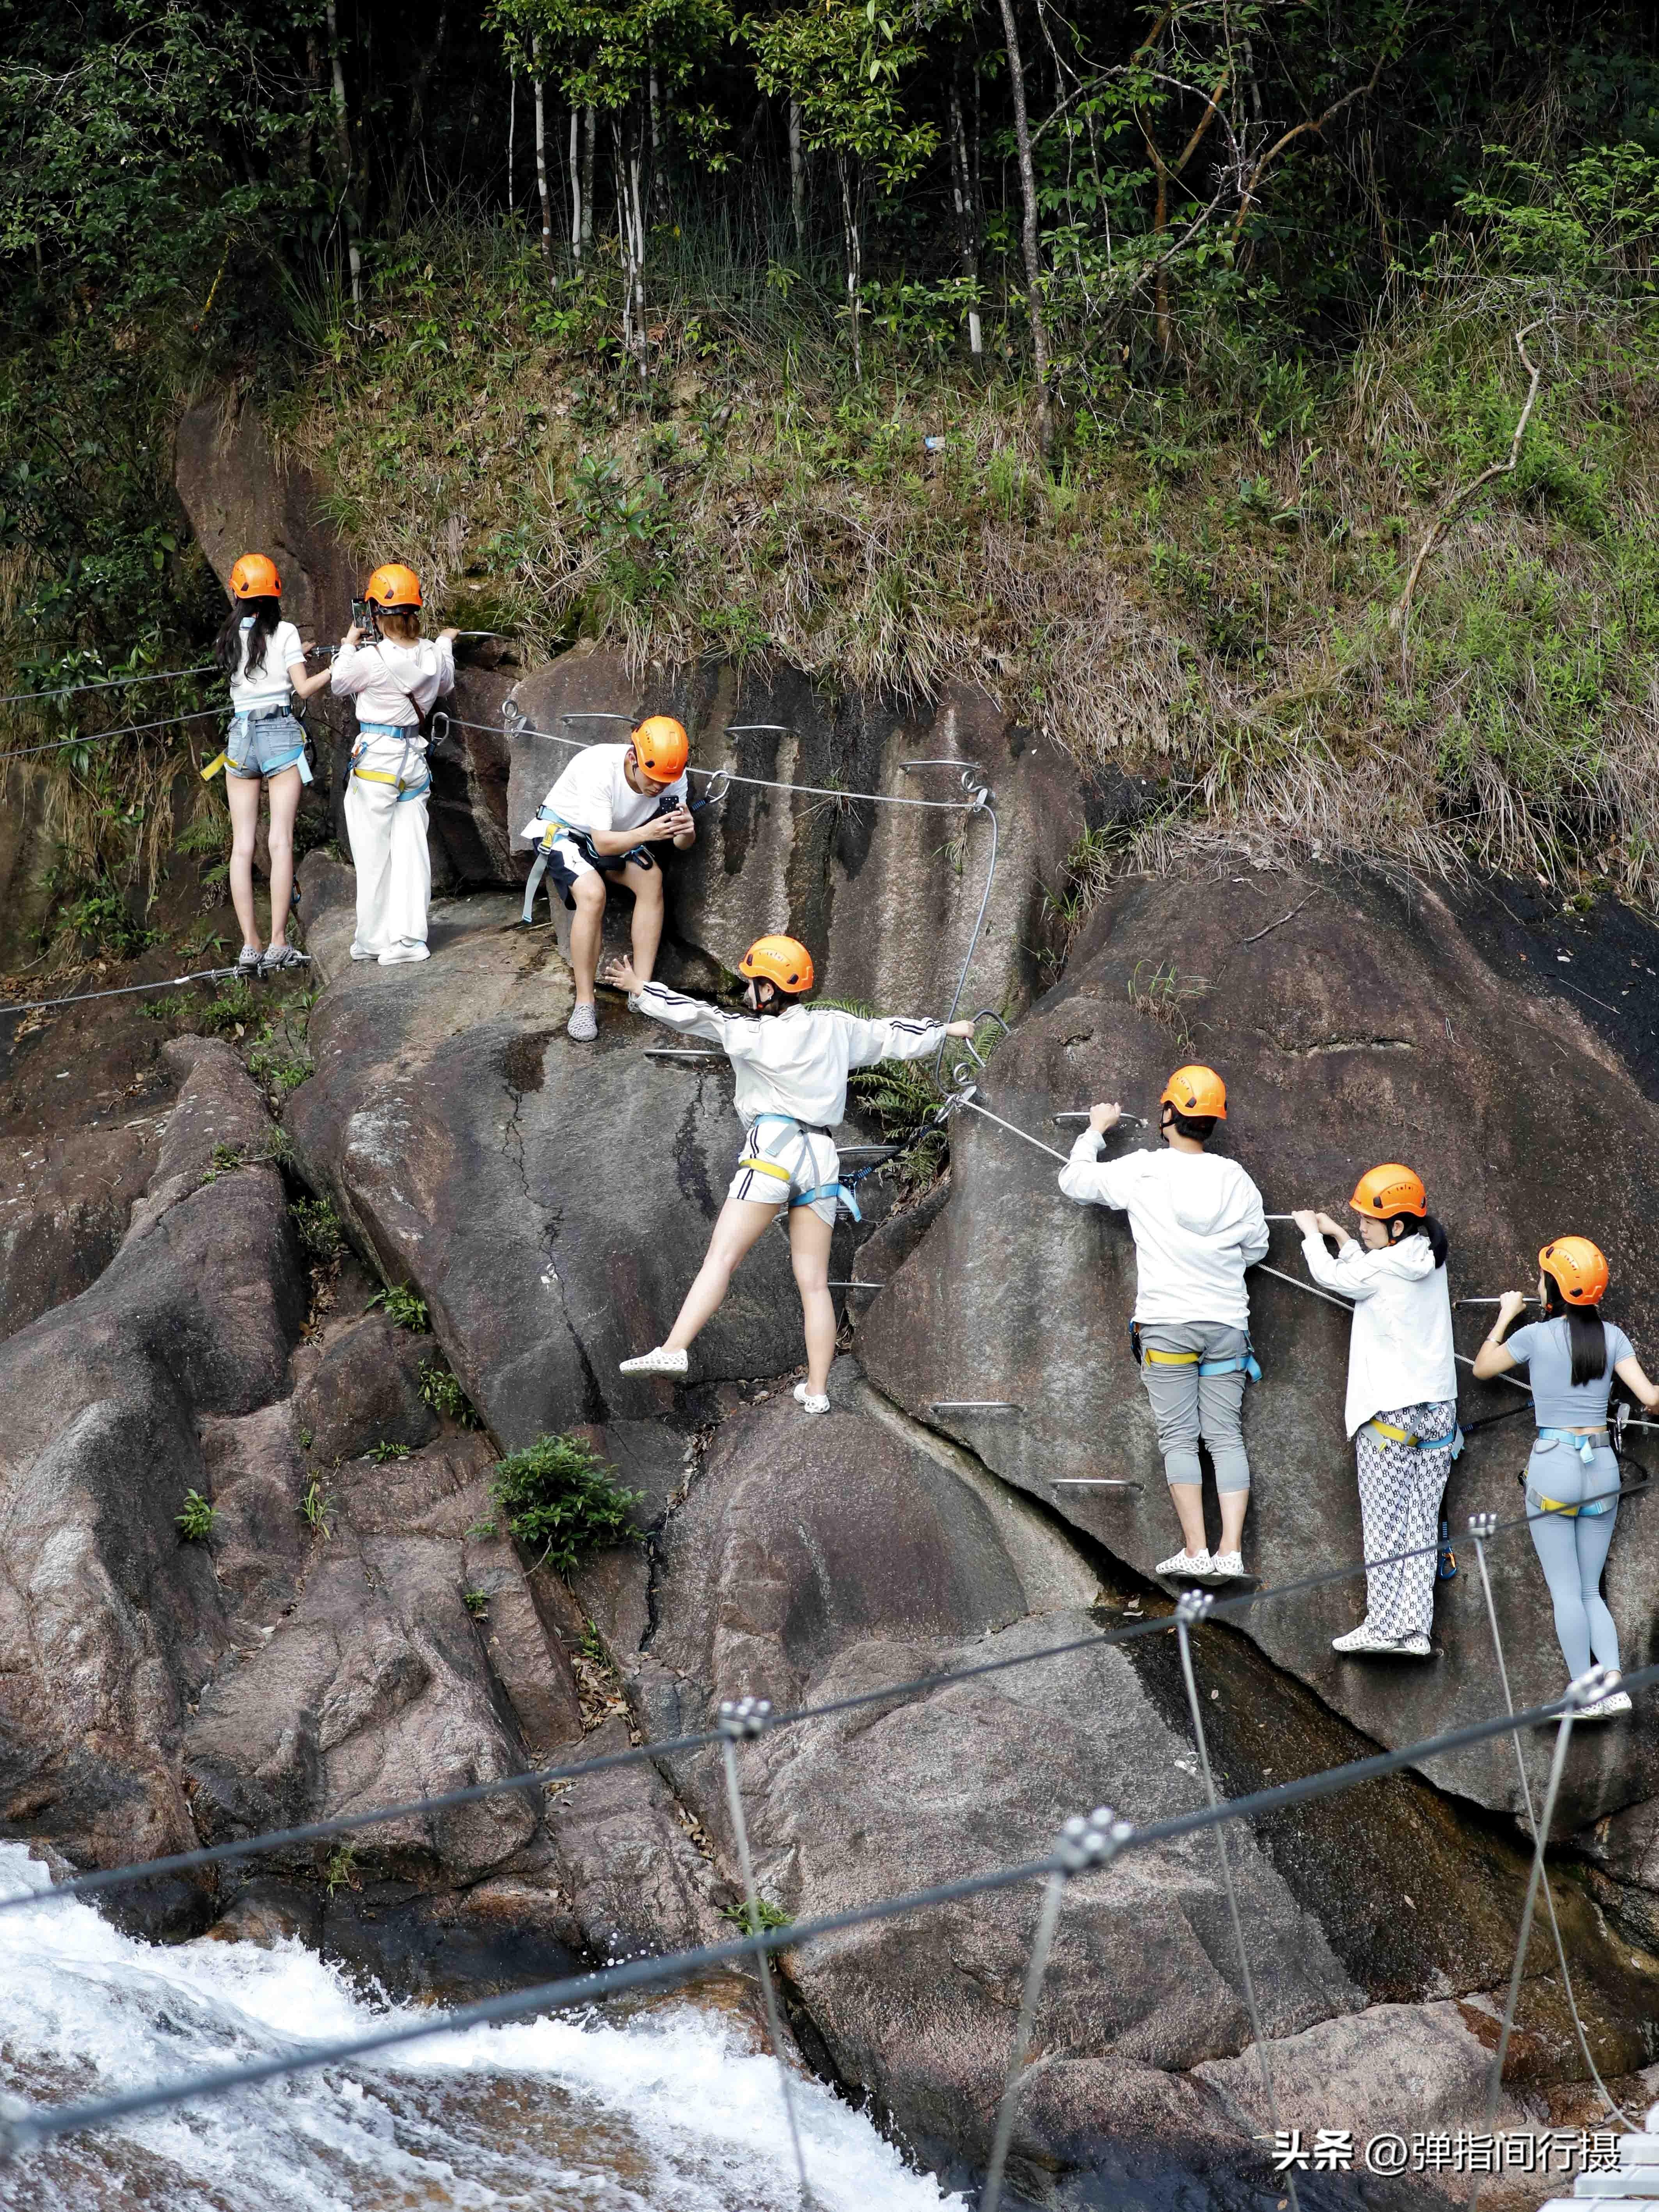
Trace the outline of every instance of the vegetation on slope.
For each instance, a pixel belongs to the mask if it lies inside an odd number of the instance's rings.
[[[1651,899],[1658,830],[1650,774],[1659,608],[1653,549],[1655,246],[1659,241],[1659,33],[1644,9],[1521,0],[1511,9],[1188,0],[1129,17],[822,6],[732,16],[714,0],[579,8],[564,0],[464,9],[215,11],[123,0],[106,19],[45,18],[3,1],[6,322],[0,348],[0,664],[26,689],[101,665],[191,665],[220,605],[166,487],[170,414],[213,381],[255,390],[286,444],[317,465],[354,543],[415,561],[451,619],[513,629],[543,650],[587,634],[645,658],[780,653],[823,676],[920,693],[972,676],[1086,758],[1158,775],[1164,802],[1136,836],[1142,862],[1212,836],[1567,875]],[[169,729],[56,752],[39,797],[63,849],[52,924],[66,946],[134,901],[175,826],[181,733]],[[188,684],[10,709],[11,744],[82,738],[198,702]],[[1438,516],[1445,528],[1400,623],[1405,579]]]

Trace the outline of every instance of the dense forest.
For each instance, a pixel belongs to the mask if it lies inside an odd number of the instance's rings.
[[[600,634],[646,654],[780,653],[824,677],[927,692],[952,672],[978,677],[1076,751],[1157,774],[1164,799],[1133,831],[1138,860],[1218,833],[1451,865],[1468,858],[1652,900],[1659,875],[1654,735],[1659,616],[1653,499],[1659,450],[1659,20],[1648,4],[1558,0],[1188,0],[1133,9],[825,0],[745,11],[720,0],[112,1],[50,10],[4,0],[0,400],[0,669],[20,691],[96,671],[196,661],[222,604],[171,493],[171,424],[180,404],[215,387],[255,393],[280,442],[313,464],[352,544],[421,566],[450,617],[514,631],[535,651]],[[179,730],[95,746],[131,694],[13,708],[8,746],[59,740],[87,830],[65,895],[155,866],[144,799],[188,748]]]

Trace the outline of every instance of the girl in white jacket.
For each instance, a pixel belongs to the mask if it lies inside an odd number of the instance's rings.
[[[711,1037],[734,1063],[737,1111],[745,1125],[744,1148],[702,1265],[662,1346],[621,1363],[621,1373],[685,1376],[690,1343],[721,1305],[738,1264],[787,1205],[794,1276],[802,1302],[809,1373],[793,1395],[807,1412],[823,1414],[830,1408],[826,1388],[837,1332],[827,1273],[841,1189],[838,1152],[830,1132],[845,1118],[848,1070],[886,1059],[918,1060],[936,1050],[944,1036],[971,1036],[973,1023],[861,1018],[839,1009],[805,1007],[799,998],[813,985],[813,963],[805,947],[786,935],[757,939],[738,965],[748,980],[748,1016],[732,1015],[654,981],[638,982],[628,962],[617,963],[612,979],[629,994],[629,1008],[681,1033]]]
[[[356,701],[357,726],[344,801],[344,815],[356,878],[356,925],[349,957],[386,966],[426,960],[431,866],[428,842],[428,798],[431,784],[422,722],[439,696],[454,686],[453,629],[442,629],[434,641],[421,637],[421,586],[412,568],[392,562],[373,572],[365,595],[374,617],[369,639],[356,623],[348,629],[333,662],[331,682],[334,694]]]
[[[1298,1210],[1292,1217],[1303,1234],[1304,1259],[1315,1281],[1353,1301],[1346,1413],[1347,1431],[1356,1443],[1364,1553],[1369,1562],[1367,1615],[1357,1628],[1333,1641],[1338,1653],[1429,1658],[1441,1501],[1454,1455],[1461,1449],[1445,1231],[1428,1212],[1425,1185],[1407,1166],[1386,1163],[1361,1177],[1350,1205],[1360,1217],[1360,1243],[1326,1213]],[[1338,1243],[1334,1259],[1326,1249],[1326,1237]]]

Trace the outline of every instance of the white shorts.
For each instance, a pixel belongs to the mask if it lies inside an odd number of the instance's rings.
[[[746,1132],[741,1158],[728,1190],[728,1198],[778,1206],[799,1200],[808,1191],[840,1181],[839,1153],[832,1138],[781,1116],[760,1117]],[[811,1200],[811,1211],[832,1227],[836,1221],[839,1200],[833,1194]]]

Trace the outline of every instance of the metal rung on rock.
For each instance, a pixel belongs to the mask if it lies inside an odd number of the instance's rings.
[[[1024,1412],[1024,1407],[1013,1401],[929,1401],[931,1410],[938,1412],[977,1410],[981,1411],[1009,1411]]]

